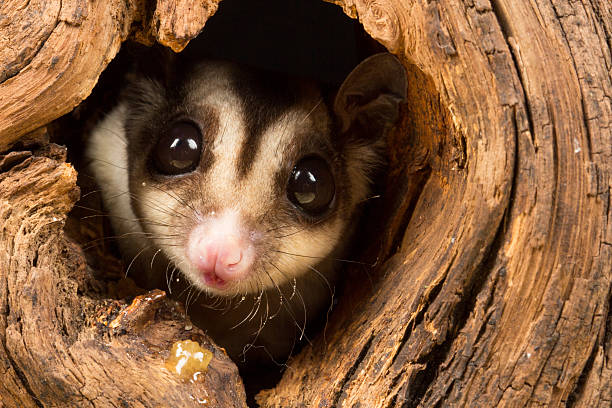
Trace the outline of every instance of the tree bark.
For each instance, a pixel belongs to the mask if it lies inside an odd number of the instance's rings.
[[[412,77],[409,103],[417,106],[406,121],[415,149],[426,147],[429,172],[396,252],[381,266],[384,276],[367,298],[335,312],[326,337],[296,357],[278,386],[258,398],[263,406],[426,406],[609,406],[612,399],[610,289],[610,189],[611,103],[611,11],[607,2],[525,1],[426,2],[338,0],[348,14],[359,18],[368,33],[427,77]],[[407,171],[403,185],[415,184]],[[439,107],[442,115],[430,114]]]
[[[612,355],[610,190],[612,158],[612,13],[608,0],[586,2],[489,0],[428,2],[413,0],[334,0],[350,16],[359,19],[368,33],[404,61],[409,74],[409,98],[402,110],[402,121],[390,137],[390,170],[383,202],[376,209],[385,216],[374,227],[380,235],[367,252],[378,259],[369,287],[357,270],[323,334],[293,359],[278,386],[257,396],[262,407],[411,406],[609,406],[612,402]],[[0,373],[0,401],[7,406],[57,405],[68,399],[75,405],[188,405],[205,392],[221,406],[245,405],[241,385],[227,357],[195,329],[188,333],[173,302],[160,298],[135,304],[118,322],[122,330],[105,325],[128,306],[111,298],[87,266],[78,246],[63,235],[63,221],[77,197],[74,169],[63,161],[63,152],[51,145],[45,149],[13,151],[0,157]],[[32,135],[25,135],[69,111],[88,95],[99,75],[129,34],[145,43],[157,40],[178,50],[197,34],[217,3],[158,0],[155,10],[146,10],[143,2],[31,1],[26,5],[11,0],[0,7],[0,152],[19,141],[27,146]],[[179,382],[160,367],[172,341],[194,335],[215,353],[204,384]]]
[[[0,405],[10,407],[65,406],[201,406],[203,401],[212,406],[246,406],[243,386],[235,366],[223,351],[213,345],[201,331],[189,327],[183,307],[165,298],[165,293],[156,291],[135,297],[131,304],[110,298],[111,289],[95,279],[80,248],[65,236],[63,231],[66,215],[79,195],[74,168],[64,162],[66,150],[51,144],[47,150],[35,152],[23,151],[0,155],[0,277],[0,376]],[[213,352],[213,360],[199,381],[185,381],[164,368],[173,342],[192,339]]]
[[[178,52],[187,45],[188,41],[199,33],[207,19],[216,11],[219,0],[194,1],[186,0],[156,0],[154,10],[147,10],[144,0],[118,0],[100,1],[78,0],[3,0],[0,7],[0,151],[4,151],[21,136],[40,127],[69,112],[89,95],[103,70],[114,57],[130,32],[134,38],[144,43],[160,42]]]

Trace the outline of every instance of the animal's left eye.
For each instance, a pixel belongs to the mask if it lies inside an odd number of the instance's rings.
[[[301,159],[294,167],[287,186],[287,195],[290,201],[307,214],[311,216],[315,216],[323,214],[331,206],[335,193],[335,187],[334,178],[329,165],[326,160],[319,156],[313,155]]]
[[[202,139],[200,131],[193,123],[187,122],[177,122],[169,129],[168,133],[162,136],[157,143],[154,149],[153,156],[153,161],[156,168],[161,174],[174,175],[186,173],[193,171],[197,166],[200,160],[202,145]]]

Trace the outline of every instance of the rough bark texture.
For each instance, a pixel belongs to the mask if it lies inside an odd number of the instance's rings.
[[[386,212],[381,234],[382,248],[375,242],[371,250],[380,259],[371,291],[354,278],[325,332],[294,359],[277,387],[258,396],[262,406],[370,407],[413,406],[560,406],[608,407],[612,402],[612,317],[610,313],[612,269],[612,233],[609,226],[612,129],[612,16],[609,1],[573,2],[562,0],[478,0],[472,1],[336,0],[346,13],[360,20],[368,33],[405,61],[410,81],[409,104],[403,108],[403,122],[392,136],[390,186],[379,209]],[[0,185],[1,254],[0,259],[0,359],[4,381],[0,386],[1,401],[8,405],[32,406],[37,400],[49,405],[63,392],[78,400],[120,404],[121,389],[109,394],[96,393],[104,380],[138,384],[142,374],[163,376],[149,347],[120,357],[143,333],[119,336],[89,323],[105,300],[79,297],[78,288],[92,286],[76,247],[63,239],[61,223],[74,200],[74,171],[59,160],[16,152],[0,160],[1,183],[11,180],[10,188]],[[177,12],[191,2],[159,2],[155,11],[143,12],[141,3],[31,1],[24,9],[15,1],[3,2],[0,12],[0,151],[25,133],[61,115],[83,99],[133,23],[155,15],[135,36],[180,44],[195,33],[215,7],[206,3],[189,16]],[[116,353],[109,357],[124,373],[119,381],[88,353],[110,345]],[[155,391],[143,387],[129,398],[151,397]],[[85,366],[102,379],[95,386],[82,370]],[[98,35],[77,42],[76,37],[96,27]],[[150,324],[173,325],[162,317]],[[52,372],[65,366],[63,378]],[[100,332],[112,339],[102,345]],[[46,10],[42,20],[34,11]]]
[[[451,125],[447,134],[417,133],[414,138],[429,148],[430,172],[397,252],[382,266],[386,276],[358,308],[335,314],[326,343],[320,342],[297,357],[276,389],[259,397],[264,406],[385,406],[610,406],[612,385],[610,354],[612,331],[609,312],[611,271],[609,214],[611,147],[610,6],[606,2],[526,1],[425,2],[413,1],[338,1],[348,13],[360,18],[367,31],[390,50],[404,56],[430,77],[448,115],[440,118]],[[410,83],[420,92],[424,82]],[[417,117],[416,122],[428,122],[428,117]]]
[[[21,136],[48,123],[62,115],[69,112],[90,94],[100,74],[117,53],[121,44],[131,32],[134,38],[145,43],[152,43],[156,40],[176,51],[180,51],[202,28],[206,19],[217,10],[218,0],[197,1],[185,0],[156,0],[154,9],[146,9],[148,2],[141,0],[110,0],[100,1],[78,0],[3,0],[0,4],[0,151],[3,151]]]
[[[79,195],[74,168],[64,162],[65,149],[51,145],[45,152],[22,151],[0,156],[0,310],[0,405],[10,407],[63,406],[202,406],[204,401],[211,406],[245,406],[244,390],[236,368],[224,352],[217,348],[197,329],[185,329],[188,323],[182,306],[166,299],[164,292],[156,291],[134,298],[130,305],[120,300],[107,299],[110,289],[94,279],[79,247],[65,237],[63,231],[66,215]],[[199,381],[185,381],[163,368],[173,342],[192,338],[213,352],[213,360]]]

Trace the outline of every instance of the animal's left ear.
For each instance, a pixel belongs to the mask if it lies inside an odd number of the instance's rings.
[[[340,122],[340,131],[344,133],[354,126],[357,133],[366,137],[376,139],[381,136],[386,129],[394,124],[398,117],[400,103],[406,98],[407,90],[406,72],[403,66],[397,58],[389,53],[380,53],[369,57],[362,62],[350,73],[341,86],[334,101],[334,111]]]

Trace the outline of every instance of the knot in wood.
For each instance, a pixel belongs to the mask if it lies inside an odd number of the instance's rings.
[[[401,26],[399,16],[393,5],[386,1],[382,0],[358,0],[356,4],[357,11],[359,15],[359,19],[362,23],[366,31],[376,40],[386,47],[391,53],[397,53],[401,51]]]

